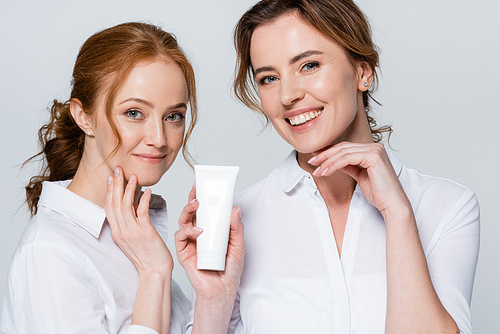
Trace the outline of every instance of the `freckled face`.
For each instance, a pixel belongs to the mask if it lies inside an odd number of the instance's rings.
[[[300,153],[311,153],[322,149],[337,142],[345,141],[364,142],[369,134],[362,101],[362,91],[367,89],[363,86],[364,81],[369,82],[372,76],[366,77],[366,68],[361,63],[354,68],[342,46],[324,36],[293,14],[288,14],[280,17],[271,23],[257,27],[252,36],[250,54],[262,108],[278,133]]]
[[[122,167],[126,180],[133,174],[137,175],[139,184],[143,186],[150,186],[158,182],[174,161],[183,143],[185,127],[185,118],[187,110],[187,85],[181,68],[173,61],[158,60],[154,62],[139,64],[133,68],[126,80],[119,88],[116,94],[112,108],[112,115],[122,139],[122,143],[117,152],[111,159],[106,160],[116,146],[117,140],[105,115],[103,105],[96,111],[95,126],[95,135],[97,151],[109,170],[107,175],[111,175],[116,167]]]

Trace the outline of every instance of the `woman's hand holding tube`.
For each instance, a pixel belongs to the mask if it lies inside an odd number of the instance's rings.
[[[231,211],[230,231],[226,261],[225,271],[210,271],[197,269],[197,260],[196,239],[203,231],[196,226],[196,211],[199,205],[196,199],[196,191],[194,186],[189,195],[189,203],[182,211],[179,221],[179,229],[175,235],[175,241],[179,263],[182,265],[196,293],[196,298],[193,329],[192,333],[226,333],[234,303],[237,289],[239,285],[244,262],[244,255],[245,251],[243,225],[240,218],[240,209],[236,207]]]
[[[131,325],[142,325],[153,329],[161,333],[168,333],[170,322],[170,293],[171,277],[173,266],[173,260],[170,252],[160,236],[150,222],[149,211],[149,203],[151,196],[151,190],[147,188],[136,207],[133,202],[137,186],[137,177],[133,174],[125,187],[122,168],[116,168],[114,177],[108,176],[108,182],[105,209],[108,222],[110,226],[112,238],[137,269],[140,277],[140,281],[134,308]]]

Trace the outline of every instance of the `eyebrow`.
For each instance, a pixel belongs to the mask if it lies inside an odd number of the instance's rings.
[[[303,52],[295,56],[291,59],[289,61],[289,65],[292,65],[298,61],[304,58],[308,57],[312,55],[318,55],[323,54],[323,52],[315,50],[309,50],[304,52]],[[254,76],[255,76],[262,72],[269,71],[275,71],[275,67],[271,66],[266,66],[258,68],[254,71]]]
[[[121,102],[120,105],[131,101],[137,102],[145,105],[151,108],[154,108],[154,104],[146,100],[145,100],[138,98],[134,98],[132,97]],[[182,102],[179,103],[172,106],[168,107],[168,110],[171,110],[181,108],[186,108],[187,110],[187,106],[186,103]]]
[[[151,108],[154,108],[154,104],[148,101],[139,98],[135,98],[134,97],[127,99],[121,102],[119,105],[123,104],[127,102],[134,101],[145,105]]]
[[[290,60],[289,63],[291,65],[304,58],[308,57],[312,55],[316,55],[323,54],[323,52],[315,50],[309,50],[307,51],[306,51],[297,55]]]
[[[187,110],[187,106],[186,103],[182,102],[180,103],[179,103],[168,108],[168,110],[178,109],[181,108],[186,108]]]

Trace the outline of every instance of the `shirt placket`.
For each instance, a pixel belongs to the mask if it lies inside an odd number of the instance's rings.
[[[319,240],[321,244],[324,255],[332,297],[333,303],[332,315],[333,323],[333,333],[338,334],[350,333],[350,312],[348,290],[341,261],[338,255],[337,247],[330,221],[327,207],[311,176],[307,173],[304,178],[304,182],[310,195],[311,205],[314,211],[314,216],[319,233]]]
[[[361,219],[363,213],[363,209],[366,202],[361,192],[357,186],[356,189],[351,200],[343,241],[341,257],[341,261],[346,284],[349,295],[352,287],[352,278],[356,256],[356,251],[358,242]]]

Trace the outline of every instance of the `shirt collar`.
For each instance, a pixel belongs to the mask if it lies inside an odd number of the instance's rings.
[[[299,165],[297,161],[297,151],[293,150],[279,167],[278,170],[278,174],[279,178],[283,191],[287,193],[294,189],[303,177],[309,173],[305,172]]]
[[[71,180],[50,182],[48,181],[43,182],[41,195],[38,204],[39,208],[42,206],[54,211],[69,219],[87,231],[98,239],[106,217],[104,209],[68,190],[67,187],[70,184]]]
[[[294,189],[303,177],[309,174],[302,169],[299,165],[297,161],[297,151],[293,150],[284,161],[278,168],[278,174],[279,178],[283,191],[287,193]],[[385,148],[390,160],[393,167],[398,177],[399,177],[403,167],[403,163],[399,160],[392,150],[384,143]]]

